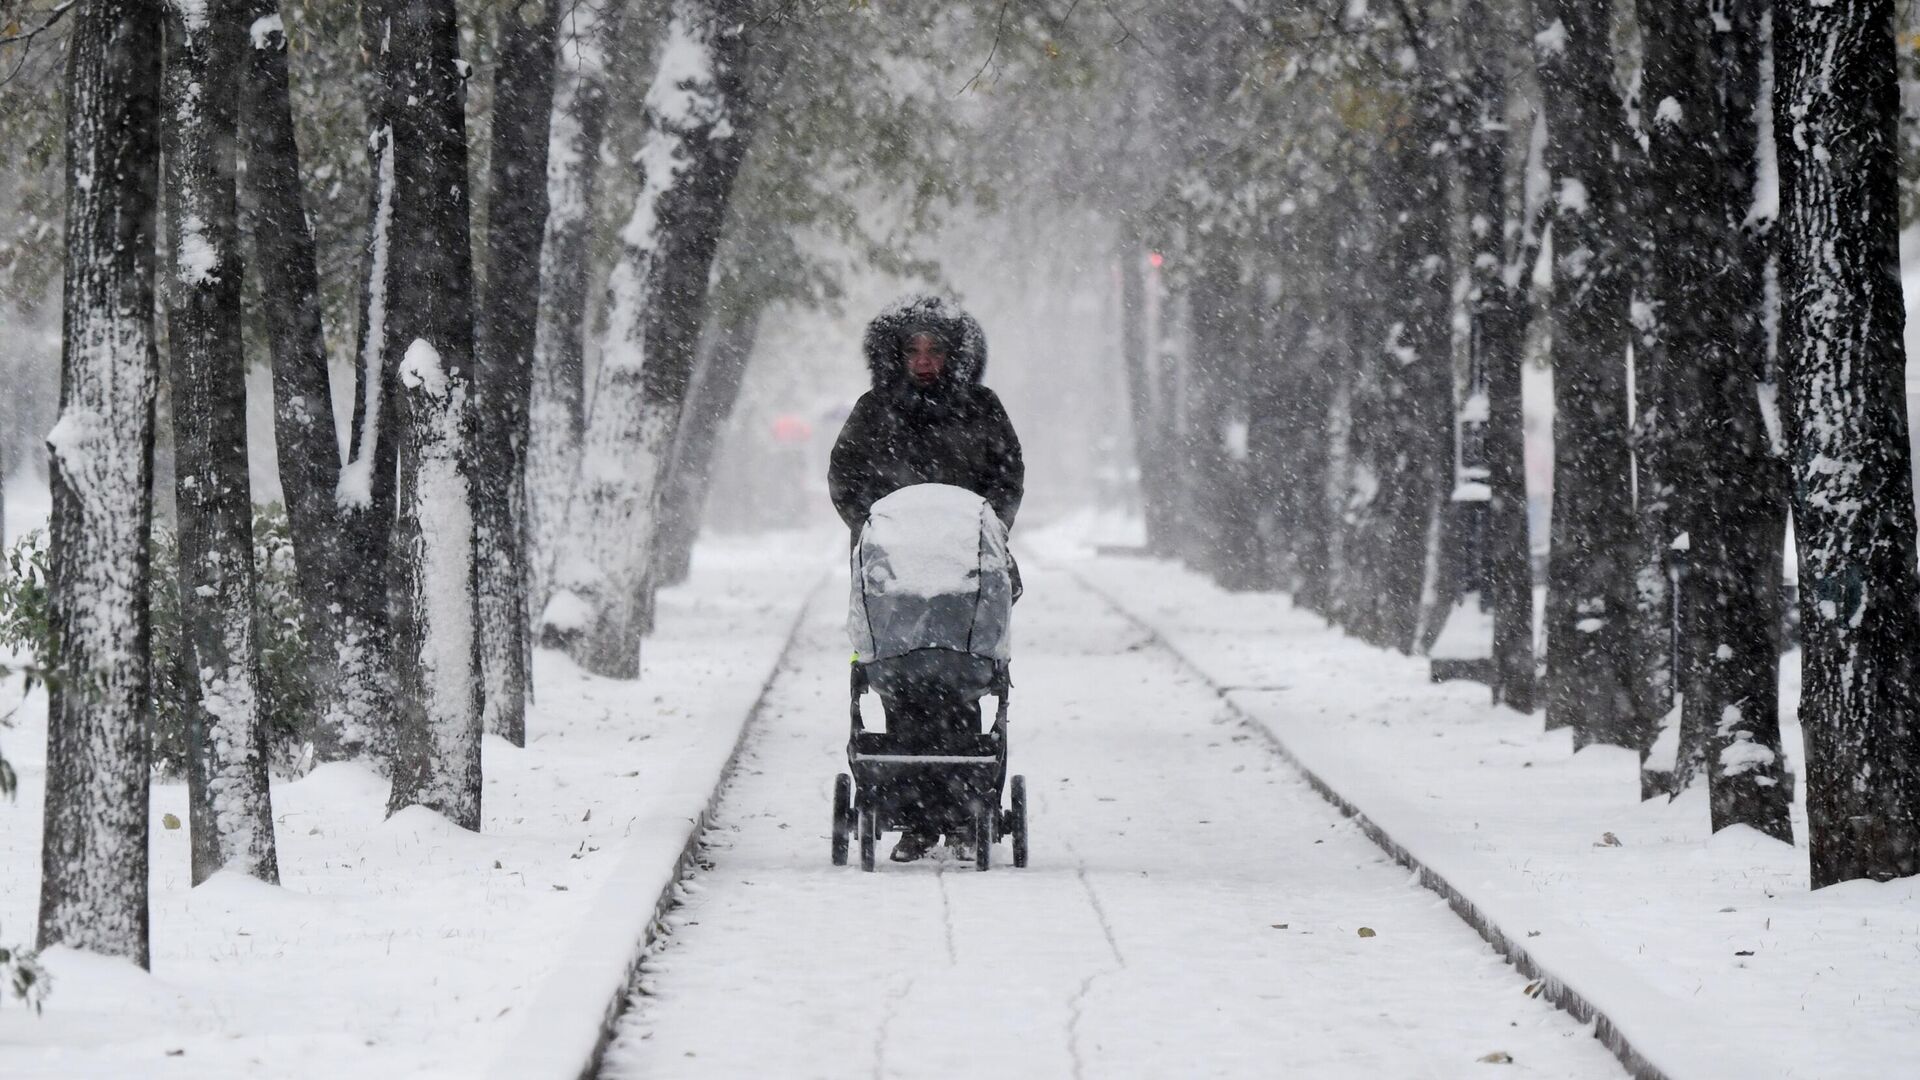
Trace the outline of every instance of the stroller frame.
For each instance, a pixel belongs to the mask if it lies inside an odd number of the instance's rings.
[[[847,864],[851,838],[858,835],[861,869],[870,872],[876,868],[876,847],[882,832],[914,829],[969,834],[974,838],[976,869],[989,870],[993,845],[1002,838],[1011,838],[1013,865],[1025,868],[1028,859],[1027,800],[1024,776],[1008,777],[1010,664],[995,661],[991,681],[983,695],[997,698],[996,718],[988,731],[947,737],[936,750],[905,746],[894,732],[866,730],[861,711],[861,698],[873,688],[866,668],[856,661],[850,675],[850,727],[847,751],[850,772],[838,774],[835,785],[832,854],[834,866]],[[1011,806],[1002,808],[1002,796],[1011,788]]]

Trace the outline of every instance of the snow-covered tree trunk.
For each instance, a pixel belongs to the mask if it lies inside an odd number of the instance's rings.
[[[367,101],[367,153],[372,166],[372,185],[367,196],[367,249],[361,260],[361,291],[355,351],[355,389],[346,460],[334,485],[334,508],[340,540],[340,574],[332,584],[336,597],[336,683],[322,723],[339,732],[343,756],[368,754],[385,769],[392,767],[396,734],[392,597],[400,571],[392,563],[399,463],[399,360],[410,342],[402,323],[418,315],[407,303],[404,286],[420,286],[399,272],[408,252],[398,239],[407,204],[401,193],[394,90],[385,84],[392,61],[392,5],[371,3],[361,5],[361,43],[377,74]]]
[[[621,252],[608,287],[608,324],[581,453],[581,461],[553,571],[553,594],[542,614],[542,631],[590,671],[613,677],[636,678],[659,489],[691,379],[712,267],[728,202],[750,132],[744,95],[749,34],[753,25],[742,0],[675,0],[646,106],[645,133],[636,161],[644,174],[633,215],[621,233]]]
[[[347,729],[364,733],[371,719],[363,714],[348,720],[348,711],[336,705],[339,626],[336,589],[344,578],[341,546],[344,535],[335,499],[341,464],[321,314],[316,246],[307,214],[288,83],[287,39],[278,0],[248,0],[245,11],[247,51],[241,83],[239,141],[247,163],[240,190],[254,254],[250,268],[257,276],[272,362],[278,472],[290,526],[309,680],[322,707],[321,726],[312,734],[319,761],[344,757],[351,744],[366,745],[364,736],[348,740]]]
[[[1391,645],[1404,652],[1425,651],[1436,638],[1449,604],[1441,578],[1445,509],[1453,488],[1454,387],[1451,326],[1453,273],[1450,265],[1451,207],[1447,189],[1449,163],[1439,148],[1445,147],[1447,113],[1432,60],[1423,49],[1418,66],[1409,74],[1412,87],[1407,132],[1395,153],[1404,202],[1390,238],[1392,318],[1383,346],[1395,429],[1393,458],[1382,460],[1387,542],[1392,546],[1383,583],[1391,599]]]
[[[602,0],[568,5],[558,20],[546,170],[549,207],[542,244],[526,459],[526,525],[530,601],[537,607],[546,601],[554,555],[578,468],[580,440],[585,421],[584,351],[590,246],[599,160],[607,110],[609,57],[619,37],[625,0]]]
[[[1379,230],[1358,270],[1365,280],[1352,290],[1356,307],[1353,487],[1348,502],[1350,591],[1342,620],[1353,633],[1371,643],[1409,653],[1423,645],[1438,596],[1432,588],[1440,505],[1451,489],[1452,364],[1448,323],[1449,291],[1444,161],[1432,149],[1444,137],[1430,80],[1418,69],[1402,73],[1408,99],[1395,123],[1405,134],[1377,156],[1369,211]]]
[[[482,737],[472,458],[473,293],[464,112],[465,63],[460,59],[458,25],[453,0],[383,0],[370,5],[385,34],[377,65],[391,139],[393,190],[390,295],[382,367],[395,371],[404,391],[398,470],[398,515],[393,527],[393,669],[396,742],[389,812],[420,804],[471,830],[481,827]]]
[[[1149,363],[1146,284],[1146,246],[1137,223],[1130,217],[1122,219],[1116,245],[1120,295],[1119,301],[1121,358],[1127,385],[1133,456],[1141,498],[1141,509],[1149,548],[1165,531],[1163,498],[1156,481],[1162,449],[1156,442],[1155,405]]]
[[[398,189],[396,137],[390,91],[376,79],[367,102],[368,151],[371,165],[366,249],[363,256],[356,347],[356,385],[346,458],[333,488],[341,572],[334,581],[336,620],[334,695],[325,703],[324,726],[339,733],[341,756],[371,755],[384,769],[391,767],[395,739],[393,643],[389,597],[395,572],[391,564],[399,444],[397,364],[410,339],[402,339],[397,317],[409,314],[396,291],[407,280],[396,272],[405,251],[396,245],[397,219],[405,206]],[[377,71],[390,66],[391,28],[385,4],[368,3],[361,6],[361,40]]]
[[[466,442],[470,416],[469,381],[424,338],[416,338],[399,368],[409,415],[403,433],[401,507],[395,547],[402,578],[395,600],[396,679],[399,689],[398,744],[389,812],[419,804],[439,812],[466,829],[479,830],[481,821],[482,735],[474,594],[476,570],[472,549],[474,527]]]
[[[1185,393],[1186,438],[1182,447],[1182,557],[1187,565],[1207,574],[1224,587],[1233,588],[1244,571],[1235,503],[1240,499],[1244,469],[1231,444],[1236,425],[1244,433],[1245,371],[1243,362],[1251,344],[1243,340],[1245,311],[1240,288],[1240,255],[1232,244],[1212,242],[1225,231],[1221,230],[1193,248],[1189,256],[1199,263],[1188,288],[1190,347]]]
[[[1786,465],[1775,444],[1778,421],[1766,414],[1774,389],[1769,353],[1778,322],[1768,314],[1768,231],[1776,208],[1762,190],[1772,187],[1771,25],[1765,4],[1753,0],[1727,7],[1725,20],[1708,20],[1715,44],[1711,77],[1722,112],[1714,148],[1722,226],[1714,252],[1716,305],[1733,331],[1724,362],[1711,368],[1702,396],[1714,425],[1727,433],[1702,458],[1726,498],[1692,516],[1691,533],[1710,532],[1710,544],[1695,548],[1694,575],[1700,591],[1682,595],[1687,607],[1719,617],[1718,634],[1700,636],[1682,687],[1698,708],[1696,726],[1709,732],[1711,826],[1716,830],[1743,823],[1792,844],[1789,809],[1793,800],[1780,732],[1779,690],[1782,556],[1789,492]]]
[[[1470,241],[1468,310],[1471,365],[1481,373],[1487,403],[1483,447],[1489,493],[1486,513],[1484,575],[1493,624],[1491,685],[1493,700],[1525,713],[1533,711],[1535,674],[1533,592],[1527,510],[1522,389],[1527,300],[1523,278],[1537,252],[1537,223],[1530,218],[1524,188],[1512,192],[1508,181],[1507,64],[1502,49],[1477,49],[1468,64],[1460,106],[1466,125],[1459,170]],[[1462,12],[1462,36],[1467,42],[1497,40],[1508,27],[1487,0],[1467,0]]]
[[[1357,367],[1349,362],[1353,354],[1351,343],[1355,313],[1350,305],[1342,303],[1331,305],[1328,365],[1330,371],[1326,434],[1327,452],[1321,487],[1318,492],[1328,513],[1324,547],[1325,575],[1320,605],[1313,608],[1331,623],[1340,623],[1345,616],[1351,574],[1349,550],[1348,497],[1353,488],[1352,438],[1353,418],[1352,400]],[[1345,241],[1336,241],[1332,246],[1336,253],[1346,254]],[[1336,275],[1331,282],[1338,288],[1342,275]]]
[[[65,262],[60,417],[47,438],[52,500],[49,582],[52,626],[61,678],[49,687],[45,811],[38,935],[40,947],[65,944],[148,963],[149,615],[148,541],[151,518],[153,415],[157,362],[153,335],[156,201],[158,192],[162,30],[160,8],[150,0],[87,0],[74,11],[67,81]]]
[[[1811,878],[1815,888],[1853,878],[1886,879],[1920,872],[1920,766],[1916,750],[1915,641],[1920,641],[1920,606],[1908,424],[1903,393],[1902,300],[1898,270],[1897,95],[1891,0],[1784,0],[1774,8],[1776,86],[1773,113],[1780,171],[1781,359],[1799,566],[1803,679],[1800,716],[1806,739]]]
[[[1312,300],[1305,289],[1290,297],[1285,287],[1295,269],[1286,261],[1280,229],[1298,229],[1298,221],[1275,221],[1262,242],[1261,292],[1262,334],[1249,376],[1248,497],[1254,516],[1254,578],[1248,583],[1260,589],[1297,591],[1299,581],[1297,557],[1306,483],[1302,475],[1309,467],[1319,411],[1309,413],[1311,354],[1308,342],[1311,320],[1308,310]],[[1307,237],[1296,234],[1291,239],[1299,242]]]
[[[1386,396],[1380,363],[1387,322],[1382,308],[1388,291],[1381,282],[1382,221],[1387,214],[1356,213],[1348,238],[1342,243],[1341,262],[1348,270],[1337,279],[1346,296],[1340,364],[1344,370],[1335,416],[1335,467],[1328,476],[1336,488],[1337,526],[1333,618],[1352,635],[1386,648],[1391,644],[1379,586],[1379,460],[1391,438],[1384,402]]]
[[[1705,770],[1716,830],[1738,821],[1791,843],[1788,781],[1779,745],[1777,651],[1771,634],[1778,573],[1767,568],[1778,543],[1767,535],[1779,522],[1772,508],[1784,499],[1757,395],[1765,352],[1765,334],[1758,318],[1764,252],[1746,236],[1756,158],[1755,102],[1759,92],[1758,5],[1734,2],[1718,11],[1642,10],[1649,41],[1645,81],[1652,110],[1648,221],[1653,238],[1649,296],[1654,309],[1649,320],[1669,361],[1662,377],[1670,466],[1667,546],[1681,546],[1688,569],[1680,588],[1679,724],[1650,765],[1648,785],[1677,792]]]
[[[1638,722],[1651,734],[1673,727],[1676,736],[1656,735],[1645,747],[1661,749],[1642,766],[1642,797],[1649,797],[1671,786],[1664,750],[1677,735],[1677,653],[1686,648],[1677,620],[1672,563],[1688,560],[1684,504],[1691,498],[1676,481],[1691,458],[1682,443],[1701,420],[1690,365],[1706,363],[1690,317],[1702,286],[1701,259],[1712,232],[1701,212],[1699,191],[1719,182],[1704,141],[1716,135],[1707,68],[1690,7],[1661,0],[1635,0],[1645,45],[1640,88],[1645,154],[1634,154],[1631,181],[1640,268],[1633,305],[1634,389],[1637,416],[1634,431],[1637,542],[1635,650],[1641,664]]]
[[[690,570],[692,548],[699,534],[712,476],[714,456],[723,432],[733,414],[758,336],[762,306],[750,303],[721,314],[712,327],[710,347],[700,365],[685,408],[662,509],[659,541],[655,552],[654,579],[661,586],[683,582]]]
[[[525,473],[529,399],[539,301],[541,248],[548,208],[547,160],[554,60],[553,31],[561,0],[505,6],[497,17],[488,217],[487,289],[477,325],[478,445],[474,505],[479,576],[479,618],[485,727],[516,745],[524,745],[530,655]]]
[[[1329,369],[1332,327],[1309,320],[1308,332],[1302,336],[1294,364],[1300,396],[1293,413],[1301,420],[1293,440],[1298,452],[1287,471],[1294,482],[1294,516],[1288,549],[1294,573],[1294,603],[1325,616],[1329,607],[1329,548],[1334,520],[1326,494],[1331,456],[1331,414],[1335,375]],[[1317,296],[1312,307],[1316,316],[1327,312],[1326,296]]]
[[[1637,748],[1647,741],[1637,722],[1640,668],[1634,650],[1636,544],[1626,378],[1629,297],[1618,160],[1627,132],[1621,104],[1613,85],[1609,0],[1534,0],[1535,48],[1549,135],[1546,158],[1553,182],[1555,462],[1555,481],[1548,599],[1547,726],[1572,726],[1576,746],[1603,743]]]
[[[277,873],[255,618],[251,499],[247,456],[246,404],[236,180],[237,90],[244,38],[244,0],[168,0],[164,148],[167,209],[172,254],[167,297],[183,645],[193,677],[187,686],[189,808],[194,883],[229,868],[271,882]]]

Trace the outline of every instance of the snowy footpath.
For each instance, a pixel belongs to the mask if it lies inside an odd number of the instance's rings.
[[[663,592],[658,633],[646,643],[643,679],[625,683],[586,677],[558,654],[538,654],[527,749],[487,738],[484,830],[476,836],[418,808],[386,819],[387,784],[362,766],[332,764],[272,789],[283,885],[277,888],[229,874],[190,889],[187,832],[164,824],[163,815],[188,818],[184,784],[157,784],[153,792],[152,970],[59,948],[44,955],[54,982],[41,1017],[12,1004],[0,1009],[0,1075],[7,1077],[574,1077],[588,1059],[648,924],[805,601],[830,566],[839,538],[811,534],[767,542],[702,544],[689,584]],[[31,943],[39,884],[40,812],[44,782],[45,699],[36,693],[0,737],[22,780],[15,804],[0,804],[0,943]]]
[[[1569,731],[1544,732],[1541,718],[1490,706],[1484,686],[1429,683],[1424,659],[1397,656],[1348,639],[1274,594],[1229,594],[1171,563],[1093,556],[1063,532],[1040,545],[1051,559],[1114,600],[1189,662],[1256,729],[1271,735],[1297,762],[1453,893],[1459,903],[1541,972],[1547,997],[1568,992],[1598,1009],[1648,1072],[1679,1080],[1910,1077],[1920,1074],[1920,878],[1808,890],[1803,805],[1794,807],[1799,846],[1791,847],[1739,826],[1711,836],[1703,791],[1641,804],[1634,753],[1604,746],[1573,753]],[[1783,740],[1796,774],[1802,767],[1798,724],[1789,715]],[[1789,708],[1798,698],[1797,657],[1789,658],[1782,691]]]
[[[1528,981],[1318,795],[1171,655],[1070,574],[1037,562],[1027,565],[1027,594],[1015,613],[1012,763],[1031,785],[1032,865],[1012,870],[1004,842],[988,874],[940,858],[865,872],[829,864],[831,782],[844,767],[847,678],[842,575],[812,612],[752,731],[701,860],[650,956],[602,1071],[608,1077],[1350,1077],[1356,1080],[1481,1076],[1620,1077],[1621,1069],[1585,1026],[1527,993]]]

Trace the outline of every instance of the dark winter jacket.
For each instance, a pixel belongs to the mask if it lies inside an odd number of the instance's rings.
[[[971,490],[986,499],[1005,524],[1011,528],[1023,495],[1024,469],[1019,440],[997,396],[980,383],[986,360],[985,339],[977,322],[961,308],[938,297],[920,296],[890,306],[869,324],[863,342],[873,387],[858,400],[831,453],[828,487],[839,515],[857,534],[874,502],[900,488],[921,483],[949,484]],[[904,373],[904,343],[915,333],[931,333],[946,346],[948,361],[942,377],[931,387],[921,387]]]

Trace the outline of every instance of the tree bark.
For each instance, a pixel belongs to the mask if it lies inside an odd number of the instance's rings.
[[[1383,309],[1389,290],[1384,283],[1383,228],[1389,212],[1359,213],[1344,245],[1342,262],[1350,268],[1339,283],[1347,292],[1339,365],[1345,374],[1336,389],[1335,452],[1330,478],[1334,484],[1338,521],[1333,556],[1335,590],[1332,616],[1347,632],[1371,644],[1392,648],[1391,623],[1381,582],[1381,459],[1390,452],[1391,435],[1382,362],[1388,320]]]
[[[463,69],[453,0],[379,0],[374,16],[385,30],[377,63],[389,129],[395,195],[391,225],[392,278],[382,367],[394,369],[405,392],[398,466],[398,518],[394,525],[392,580],[396,745],[389,813],[417,804],[440,813],[463,828],[478,830],[481,822],[481,722],[472,459],[471,361],[474,344]]]
[[[1500,48],[1476,50],[1467,73],[1461,113],[1468,118],[1460,168],[1470,242],[1468,313],[1471,366],[1480,373],[1488,405],[1482,443],[1489,493],[1484,531],[1484,577],[1493,624],[1491,686],[1493,701],[1526,713],[1533,712],[1535,674],[1533,593],[1524,448],[1523,377],[1527,298],[1525,279],[1537,254],[1538,228],[1528,213],[1523,191],[1508,193],[1507,64]],[[1487,0],[1469,0],[1463,12],[1462,35],[1468,41],[1498,40],[1499,30]]]
[[[1157,537],[1164,533],[1163,508],[1153,481],[1162,449],[1156,442],[1155,405],[1149,362],[1146,291],[1146,245],[1134,220],[1124,217],[1119,230],[1117,255],[1120,291],[1119,313],[1121,320],[1120,346],[1127,387],[1135,466],[1147,547],[1153,548]]]
[[[1406,201],[1391,239],[1392,282],[1396,320],[1387,333],[1385,361],[1396,428],[1392,458],[1385,459],[1382,488],[1391,554],[1387,557],[1385,587],[1392,599],[1391,645],[1403,652],[1421,652],[1430,647],[1449,606],[1440,575],[1446,544],[1444,511],[1453,488],[1455,402],[1450,321],[1453,279],[1450,264],[1451,224],[1447,185],[1448,161],[1434,149],[1446,143],[1446,116],[1432,59],[1424,55],[1414,75],[1408,125],[1394,151]]]
[[[696,375],[683,418],[665,494],[654,571],[655,580],[662,586],[683,582],[690,570],[692,549],[700,531],[711,480],[714,455],[721,436],[734,411],[758,335],[762,309],[757,303],[726,312],[715,323],[712,343]]]
[[[1620,146],[1627,137],[1623,109],[1612,85],[1609,0],[1535,0],[1536,52],[1549,132],[1547,160],[1555,184],[1554,251],[1555,486],[1548,602],[1547,727],[1572,726],[1576,747],[1599,743],[1639,748],[1648,740],[1636,717],[1643,694],[1634,646],[1636,548],[1626,382],[1629,295],[1618,165]]]
[[[751,21],[738,0],[674,0],[660,66],[647,97],[645,136],[637,160],[645,174],[608,289],[609,324],[595,381],[592,412],[583,436],[579,477],[568,503],[567,524],[554,567],[554,594],[542,614],[542,631],[589,671],[609,677],[636,678],[660,486],[690,383],[714,257],[731,192],[750,135],[751,117],[744,95]]]
[[[1190,311],[1188,357],[1182,405],[1184,416],[1179,511],[1183,521],[1178,551],[1186,565],[1227,586],[1234,570],[1229,549],[1232,542],[1227,503],[1238,495],[1237,467],[1227,451],[1227,428],[1237,409],[1240,348],[1235,336],[1240,330],[1238,298],[1239,258],[1219,244],[1203,243],[1190,250],[1197,264],[1187,290]]]
[[[1744,234],[1755,160],[1753,110],[1759,87],[1758,6],[1743,1],[1723,8],[1724,30],[1710,16],[1652,6],[1641,15],[1651,41],[1645,85],[1653,108],[1648,218],[1655,238],[1650,282],[1654,326],[1670,359],[1663,384],[1669,418],[1671,531],[1683,537],[1688,569],[1680,584],[1679,721],[1674,769],[1665,786],[1676,793],[1704,770],[1708,779],[1715,829],[1742,822],[1790,843],[1788,780],[1779,745],[1777,661],[1769,616],[1776,587],[1767,583],[1770,507],[1780,494],[1757,393],[1766,346],[1756,299],[1762,291],[1762,252]]]
[[[168,329],[183,652],[192,656],[187,693],[189,810],[194,884],[225,868],[278,882],[255,613],[251,499],[247,457],[245,370],[236,182],[237,96],[245,8],[240,0],[188,3],[170,0],[168,10],[164,141],[167,211],[173,257],[168,292]]]
[[[496,41],[488,215],[487,292],[478,323],[476,382],[479,389],[477,464],[479,472],[474,501],[479,572],[479,612],[485,728],[517,746],[524,746],[530,658],[526,507],[526,461],[532,369],[539,304],[541,248],[548,210],[547,163],[554,66],[554,28],[561,0],[507,6],[500,11]]]
[[[150,533],[156,356],[153,333],[155,253],[153,227],[158,192],[161,14],[153,0],[86,0],[74,11],[67,81],[65,262],[61,415],[48,437],[52,506],[49,582],[52,627],[61,677],[49,686],[45,821],[38,934],[41,948],[62,944],[148,963],[149,613],[148,537]]]
[[[1374,211],[1382,226],[1361,272],[1369,283],[1355,290],[1365,300],[1357,324],[1367,328],[1354,338],[1356,374],[1352,443],[1354,488],[1349,502],[1350,539],[1346,543],[1351,586],[1342,619],[1354,634],[1373,644],[1410,653],[1425,645],[1435,612],[1434,570],[1440,506],[1451,490],[1452,359],[1447,323],[1450,280],[1447,271],[1443,162],[1430,151],[1441,135],[1432,87],[1417,72],[1408,86],[1411,99],[1400,119],[1400,133],[1381,151],[1374,181]]]
[[[323,723],[340,734],[342,756],[369,755],[390,772],[395,749],[393,629],[390,602],[399,441],[397,364],[408,341],[399,339],[395,316],[408,314],[397,287],[408,283],[397,272],[397,261],[407,253],[395,244],[397,218],[403,210],[397,170],[396,130],[384,74],[391,43],[387,4],[366,2],[361,8],[362,48],[382,75],[374,80],[367,105],[368,143],[373,182],[369,192],[368,238],[362,266],[355,397],[346,461],[339,472],[335,492],[341,574],[333,581],[338,614],[335,647],[338,680]]]
[[[601,0],[597,3],[572,3],[558,20],[547,160],[548,210],[541,253],[540,290],[534,347],[526,467],[526,523],[530,600],[536,608],[546,602],[553,563],[579,463],[579,444],[586,420],[584,354],[590,246],[600,153],[606,117],[609,54],[618,40],[625,0]]]
[[[278,0],[249,0],[246,11],[249,45],[241,84],[239,138],[246,162],[241,191],[272,361],[278,472],[289,520],[309,679],[323,710],[313,740],[318,761],[338,760],[366,742],[364,735],[349,739],[349,730],[364,733],[372,720],[365,712],[353,717],[335,701],[339,688],[337,653],[341,621],[335,610],[340,584],[346,581],[341,544],[345,535],[335,497],[341,464],[321,312],[315,241],[308,219],[289,91],[287,40]]]
[[[1776,95],[1773,109],[1781,175],[1782,370],[1798,550],[1804,672],[1800,716],[1806,739],[1811,877],[1814,888],[1854,878],[1886,879],[1920,872],[1920,825],[1913,642],[1920,639],[1920,606],[1908,424],[1903,390],[1902,301],[1898,272],[1897,95],[1891,0],[1783,1],[1775,10]]]

